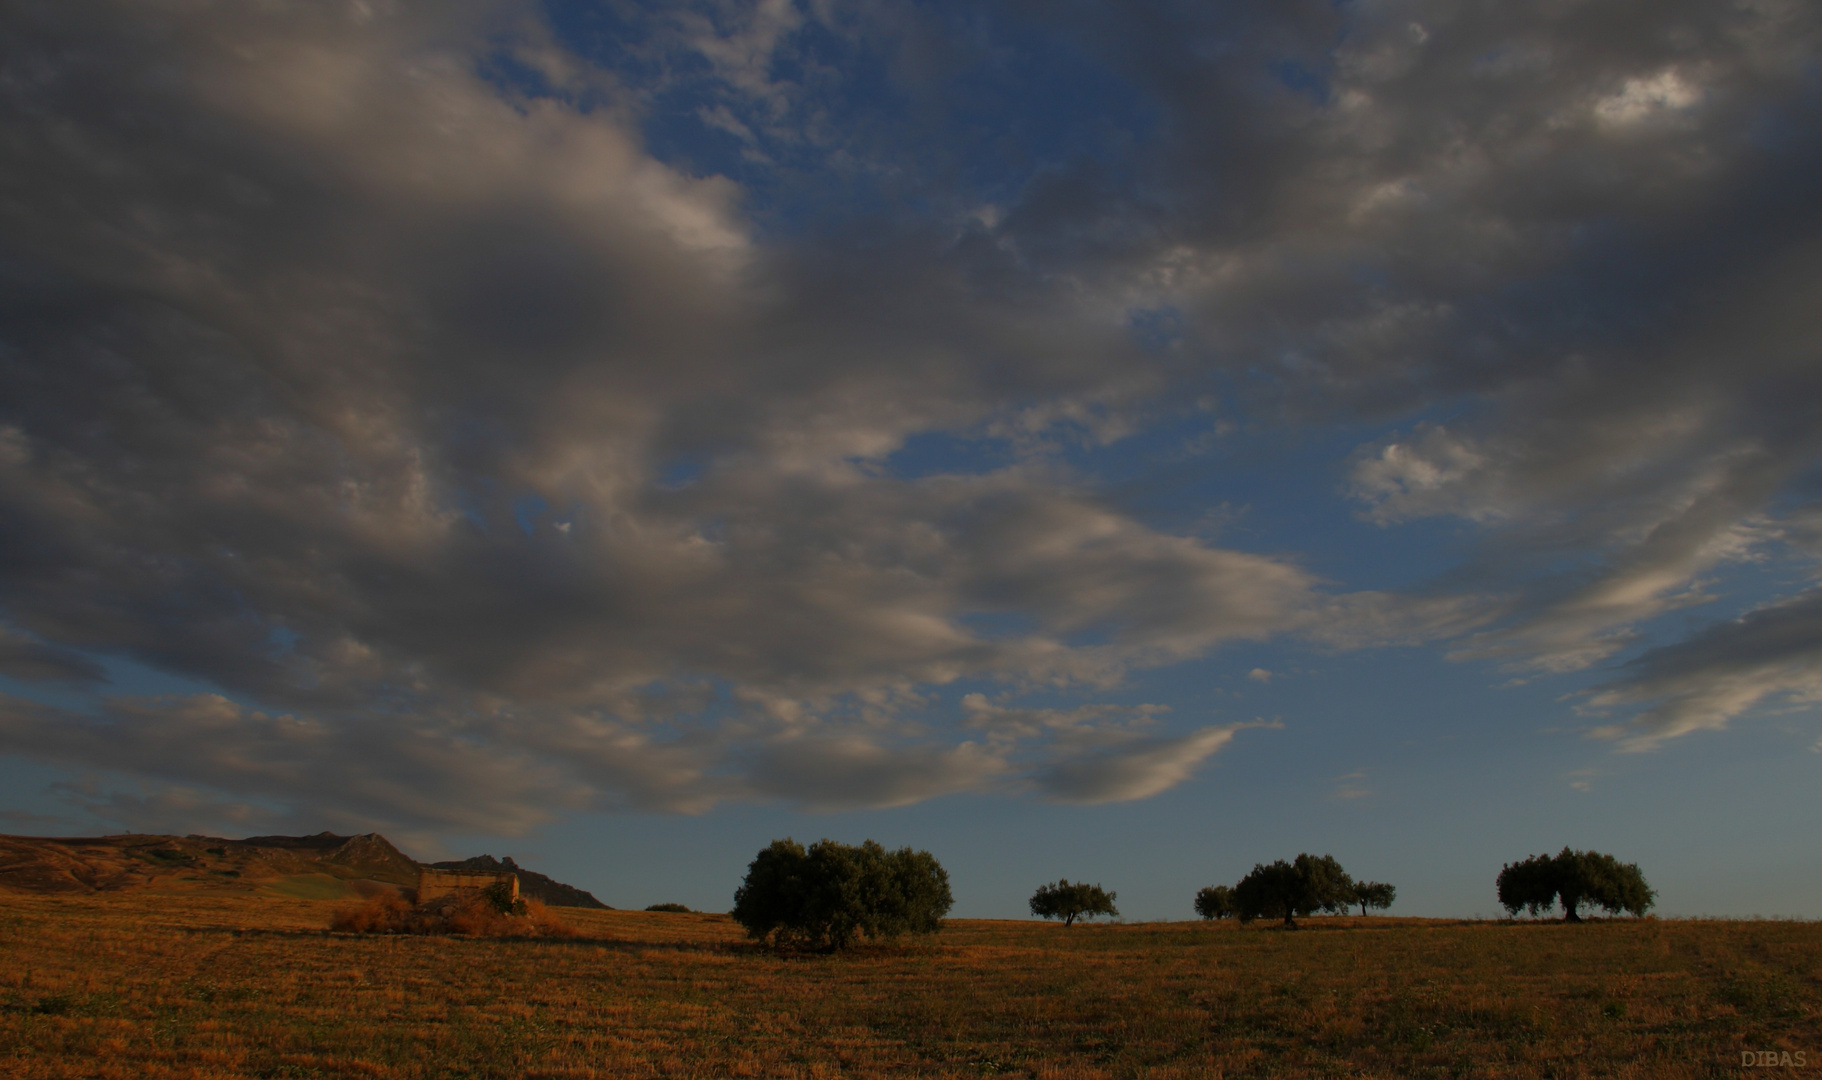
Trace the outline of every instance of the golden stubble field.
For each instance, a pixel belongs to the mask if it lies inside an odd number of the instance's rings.
[[[579,936],[562,941],[354,936],[327,933],[336,902],[190,894],[0,895],[0,1076],[41,1077],[1056,1077],[1690,1077],[1822,1074],[1822,923],[1629,920],[1564,926],[1341,917],[1308,920],[1300,931],[1183,922],[1097,927],[958,919],[930,943],[840,955],[777,955],[751,948],[725,916],[559,910]],[[1804,1052],[1806,1068],[1742,1067],[1742,1051]]]

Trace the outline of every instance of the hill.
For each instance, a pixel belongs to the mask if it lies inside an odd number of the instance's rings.
[[[418,865],[379,835],[341,836],[327,832],[305,837],[266,836],[235,840],[215,837],[135,834],[79,838],[0,837],[0,888],[41,893],[88,893],[154,889],[200,889],[223,892],[270,892],[302,898],[333,899],[415,887]]]
[[[420,865],[377,833],[347,836],[324,832],[307,836],[257,836],[236,840],[215,837],[136,834],[78,838],[49,838],[0,835],[0,890],[33,893],[89,894],[147,890],[277,895],[300,899],[332,900],[415,890]],[[521,892],[552,906],[607,908],[590,894],[510,863],[484,856],[461,863],[435,864],[445,868],[508,869],[520,875]]]
[[[511,857],[496,859],[490,855],[484,854],[461,861],[443,861],[427,864],[433,868],[484,872],[499,871],[513,872],[518,876],[521,895],[541,902],[549,906],[613,910],[586,891],[557,881],[543,874],[518,866]]]

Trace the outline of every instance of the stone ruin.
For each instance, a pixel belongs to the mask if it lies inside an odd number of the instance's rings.
[[[468,890],[482,891],[501,884],[507,886],[509,903],[516,905],[519,899],[519,887],[517,875],[510,872],[483,872],[446,870],[420,868],[415,902],[422,906],[431,900],[453,895],[459,895]]]
[[[333,931],[356,933],[455,934],[474,936],[514,936],[518,937],[573,936],[572,930],[547,915],[541,905],[531,905],[520,899],[517,875],[511,872],[456,870],[422,867],[419,872],[415,903],[392,890],[370,897],[365,904],[338,912],[330,927]]]

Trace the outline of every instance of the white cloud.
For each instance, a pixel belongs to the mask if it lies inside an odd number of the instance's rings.
[[[1703,88],[1672,67],[1649,75],[1627,79],[1617,92],[1598,98],[1592,106],[1594,115],[1603,123],[1622,126],[1634,124],[1663,113],[1686,109],[1703,100]]]
[[[1486,454],[1439,425],[1423,431],[1421,438],[1405,442],[1387,442],[1371,455],[1357,457],[1353,469],[1354,496],[1370,504],[1369,516],[1382,524],[1439,513],[1457,513],[1478,520],[1501,516],[1498,506],[1490,500],[1477,500],[1477,504],[1464,503],[1462,489],[1489,464]]]

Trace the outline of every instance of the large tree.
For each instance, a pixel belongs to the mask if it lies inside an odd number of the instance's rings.
[[[937,931],[953,902],[946,872],[930,853],[904,848],[889,852],[871,839],[857,847],[824,840],[806,849],[792,839],[777,840],[757,854],[735,896],[733,916],[753,938],[813,948],[841,949],[864,937],[877,940]]]
[[[1040,886],[1028,902],[1032,913],[1046,919],[1061,918],[1067,928],[1079,917],[1092,917],[1096,915],[1119,916],[1114,904],[1117,894],[1103,890],[1099,884],[1091,885],[1081,882],[1073,883],[1061,878],[1057,883]]]
[[[1280,917],[1286,926],[1295,926],[1294,916],[1314,914],[1317,910],[1344,913],[1355,900],[1354,882],[1331,855],[1316,857],[1302,852],[1291,862],[1278,860],[1271,864],[1259,864],[1236,885],[1233,892],[1236,912],[1243,923],[1262,917]]]
[[[1611,855],[1590,851],[1575,851],[1566,847],[1555,856],[1538,855],[1504,866],[1495,881],[1499,902],[1513,918],[1522,908],[1534,916],[1549,910],[1560,900],[1566,922],[1581,922],[1580,908],[1585,905],[1616,914],[1624,911],[1640,917],[1655,904],[1655,895],[1635,863],[1621,863]]]

